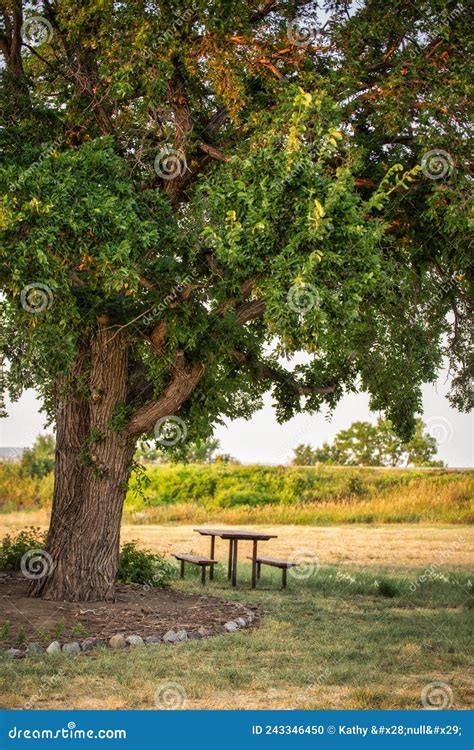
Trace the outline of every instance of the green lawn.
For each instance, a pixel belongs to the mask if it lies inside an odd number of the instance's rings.
[[[157,689],[184,708],[327,708],[423,708],[419,697],[423,688],[432,682],[445,682],[444,693],[456,708],[468,708],[473,696],[467,669],[473,596],[468,574],[445,571],[411,591],[421,570],[371,568],[366,572],[337,568],[322,568],[303,581],[290,577],[287,591],[279,591],[280,573],[263,569],[259,591],[248,589],[249,569],[244,563],[239,569],[242,585],[234,592],[228,586],[223,565],[218,568],[216,580],[205,589],[207,593],[257,605],[264,614],[259,628],[173,646],[161,645],[124,652],[96,651],[92,657],[40,656],[14,661],[1,657],[1,707],[154,709]],[[186,580],[173,583],[180,590],[202,592],[196,576],[190,570]]]

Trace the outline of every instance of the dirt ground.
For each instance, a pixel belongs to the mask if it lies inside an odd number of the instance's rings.
[[[28,598],[27,591],[29,582],[20,574],[13,573],[0,576],[0,596],[1,622],[9,622],[8,636],[0,641],[2,649],[18,645],[17,641],[19,629],[24,631],[25,643],[38,642],[47,645],[53,640],[64,642],[92,637],[106,640],[115,634],[162,637],[169,629],[192,631],[207,636],[225,632],[224,623],[243,615],[243,607],[237,602],[230,602],[208,596],[202,596],[135,585],[118,585],[116,602],[75,603],[50,601]]]

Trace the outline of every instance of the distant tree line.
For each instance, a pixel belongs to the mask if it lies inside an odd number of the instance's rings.
[[[405,442],[396,434],[390,421],[379,418],[375,425],[362,421],[353,422],[350,427],[339,432],[332,443],[324,442],[320,448],[314,448],[308,444],[301,444],[296,447],[292,464],[297,465],[312,465],[319,464],[361,466],[421,467],[425,466],[440,467],[444,466],[443,462],[435,459],[438,445],[435,438],[428,433],[422,420],[417,420],[415,431],[411,439]]]
[[[359,421],[352,423],[350,427],[337,433],[333,443],[324,442],[320,448],[314,448],[308,444],[300,444],[294,450],[293,465],[313,465],[320,464],[358,466],[419,467],[427,466],[440,467],[444,466],[443,462],[435,459],[437,448],[436,439],[428,433],[422,420],[418,420],[413,437],[404,443],[396,434],[389,420],[379,419],[375,425],[368,422]],[[140,463],[193,463],[200,464],[221,463],[236,464],[240,463],[228,453],[219,453],[220,442],[212,436],[205,439],[190,441],[171,448],[158,447],[149,441],[140,441],[135,454],[135,460]],[[55,458],[55,440],[52,434],[44,434],[37,437],[32,447],[24,449],[21,462],[21,471],[23,475],[39,479],[51,472],[54,468]]]

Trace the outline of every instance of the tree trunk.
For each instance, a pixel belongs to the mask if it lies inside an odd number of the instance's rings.
[[[56,600],[81,601],[113,600],[118,567],[121,516],[136,442],[117,423],[117,407],[125,406],[128,382],[128,361],[126,340],[121,333],[105,327],[107,323],[103,322],[88,352],[80,352],[72,374],[59,386],[68,392],[63,402],[59,393],[57,400],[57,438],[53,508],[46,546],[45,574],[32,581],[30,595]]]

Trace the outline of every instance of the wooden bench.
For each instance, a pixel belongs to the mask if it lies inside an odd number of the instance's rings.
[[[256,557],[257,571],[257,579],[260,579],[261,571],[261,565],[266,565],[278,568],[282,570],[282,588],[286,588],[287,584],[287,570],[298,565],[298,563],[294,563],[288,561],[265,557]]]
[[[186,562],[197,565],[201,567],[201,582],[204,586],[206,579],[206,567],[209,566],[213,572],[213,566],[218,562],[212,559],[195,555],[182,553],[174,553],[173,556],[180,561],[180,577],[184,579],[184,567]]]

